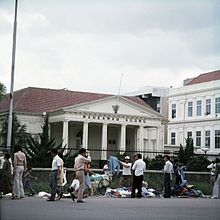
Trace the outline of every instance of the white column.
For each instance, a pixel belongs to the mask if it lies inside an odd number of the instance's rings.
[[[83,122],[83,148],[87,149],[88,147],[88,122]]]
[[[205,148],[205,126],[204,124],[201,128],[201,146],[199,147],[204,148]]]
[[[212,124],[210,131],[210,150],[213,150],[211,151],[215,150],[215,130],[213,125]]]
[[[156,138],[156,143],[157,149],[156,147],[157,151],[163,151],[164,150],[163,147],[164,142],[163,144],[164,141],[162,140],[164,139],[163,134],[163,130],[161,126],[157,127],[156,128],[156,133],[157,131]]]
[[[68,121],[66,120],[64,121],[63,122],[63,138],[62,136],[63,140],[62,146],[68,148]]]
[[[124,124],[121,125],[120,141],[120,152],[123,153],[126,151],[126,125]]]
[[[211,98],[211,116],[214,117],[215,117],[215,96],[212,95],[210,98]]]
[[[101,160],[107,160],[107,123],[103,123],[102,128],[102,149],[101,156]]]
[[[143,130],[144,130],[143,126],[139,126],[137,133],[137,150],[139,151],[143,151],[144,142],[143,144],[144,141],[143,138]]]

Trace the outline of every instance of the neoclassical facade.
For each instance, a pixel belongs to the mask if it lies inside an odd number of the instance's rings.
[[[27,131],[34,135],[39,133],[43,130],[41,128],[44,122],[44,116],[47,115],[49,119],[50,136],[55,138],[57,144],[63,141],[63,145],[70,149],[78,149],[82,146],[91,150],[92,157],[98,160],[100,159],[105,160],[113,153],[117,151],[122,153],[126,151],[132,155],[135,152],[144,152],[145,156],[151,157],[154,156],[150,151],[159,152],[163,152],[164,148],[163,138],[164,130],[164,118],[139,98],[135,97],[129,97],[123,96],[119,97],[112,95],[94,93],[78,92],[66,90],[59,90],[36,88],[30,87],[14,92],[14,112],[16,112],[18,118],[22,123],[27,125]],[[0,113],[2,116],[7,113],[8,109],[7,105],[8,96],[0,104]],[[114,113],[113,106],[119,105],[118,113]]]
[[[181,145],[179,144],[185,145],[185,138],[189,137],[193,139],[196,153],[206,153],[210,155],[219,155],[220,151],[220,71],[210,72],[211,73],[202,74],[197,77],[193,79],[189,80],[188,84],[180,88],[171,88],[169,92],[168,103],[169,101],[169,112],[168,135],[168,145],[173,147]]]

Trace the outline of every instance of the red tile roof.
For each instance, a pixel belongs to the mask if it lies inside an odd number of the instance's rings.
[[[14,103],[13,107],[13,111],[18,112],[38,113],[55,111],[66,107],[97,100],[113,96],[115,95],[106,94],[94,93],[85,92],[71,91],[63,89],[58,90],[54,89],[38,88],[33,87],[29,87],[14,92],[14,96],[13,99]],[[0,103],[0,112],[8,111],[9,107],[9,94],[7,94],[4,99]],[[128,99],[140,105],[151,108],[144,101],[137,97],[130,97],[124,96],[124,98]]]
[[[199,84],[200,83],[212,81],[216,80],[220,80],[220,70],[218,70],[216,71],[210,72],[202,74],[201,74],[197,77],[193,78],[187,85]]]

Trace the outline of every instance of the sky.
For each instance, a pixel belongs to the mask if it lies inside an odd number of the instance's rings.
[[[120,93],[127,93],[135,91],[144,86],[172,87],[181,87],[184,79],[197,76],[203,73],[220,69],[220,0],[36,0],[18,0],[17,35],[17,40],[15,70],[14,91],[20,89],[28,87],[38,87],[56,89],[66,88],[70,90],[114,94],[118,95],[121,75],[123,74]],[[7,88],[10,92],[12,49],[13,24],[14,16],[14,0],[0,0],[0,80]]]

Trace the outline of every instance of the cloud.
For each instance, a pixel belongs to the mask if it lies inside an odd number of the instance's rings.
[[[23,0],[19,2],[16,66],[15,89],[31,86],[36,86],[54,88],[67,88],[73,90],[113,93],[117,93],[120,79],[120,74],[124,73],[122,85],[122,92],[130,92],[146,85],[167,86],[181,86],[182,80],[211,70],[220,69],[220,53],[216,46],[218,41],[218,28],[220,15],[216,14],[216,0],[203,0],[199,3],[195,0],[188,1],[156,0],[119,1],[91,1],[67,0],[59,1],[53,0],[42,1]],[[0,59],[0,70],[1,80],[9,89],[12,39],[13,9],[13,3],[4,1],[3,7],[0,11],[0,35],[0,51],[4,51],[4,59]]]

